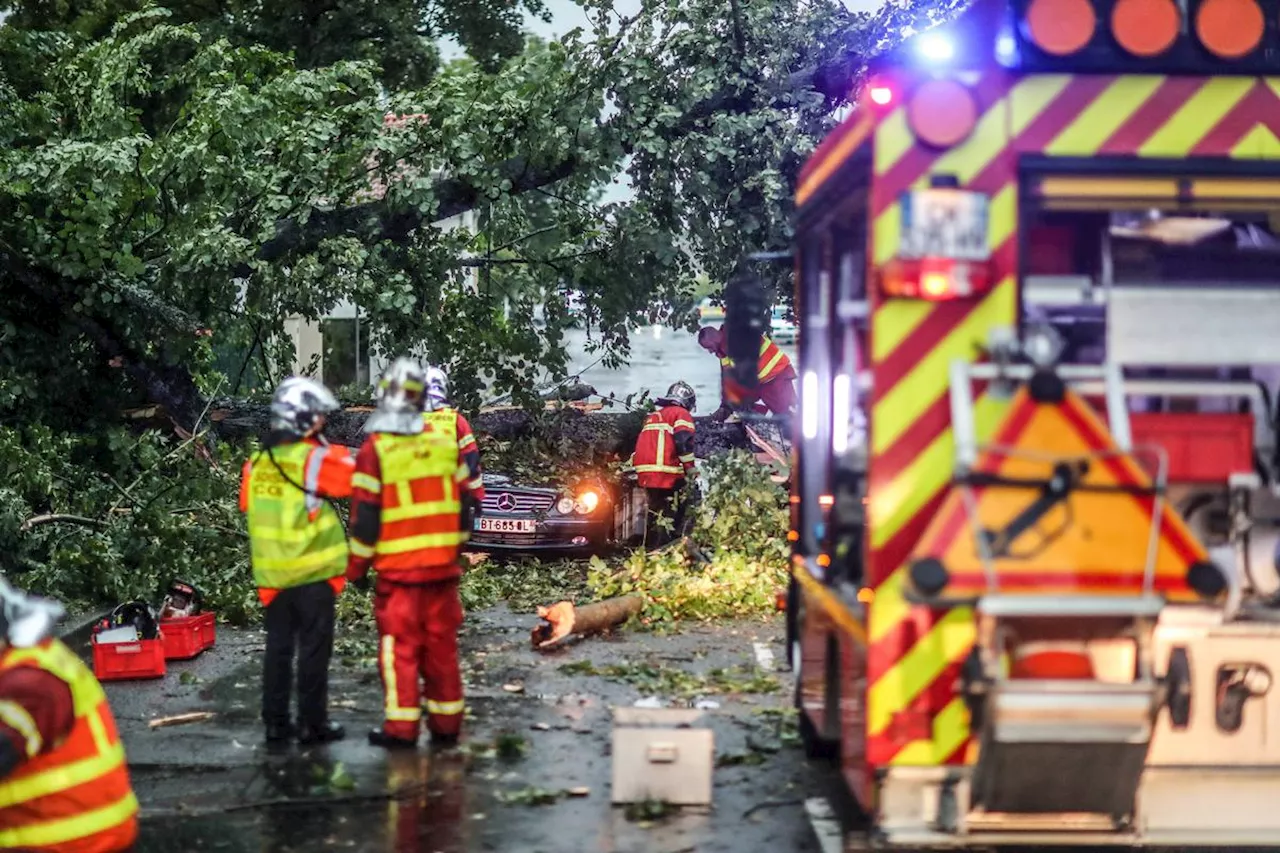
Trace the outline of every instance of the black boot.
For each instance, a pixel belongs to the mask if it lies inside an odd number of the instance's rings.
[[[286,722],[285,724],[270,724],[266,726],[266,732],[265,739],[268,744],[281,744],[289,741],[295,736],[295,728]]]
[[[430,744],[433,749],[449,749],[457,747],[459,740],[459,735],[455,734],[443,734],[432,732],[430,736]]]
[[[368,740],[371,745],[382,747],[388,749],[416,749],[417,745],[417,741],[390,736],[386,732],[379,728],[370,731],[368,735]]]
[[[345,728],[339,724],[332,722],[328,722],[320,726],[305,726],[300,729],[298,740],[300,744],[309,745],[327,743],[342,740],[345,736]]]

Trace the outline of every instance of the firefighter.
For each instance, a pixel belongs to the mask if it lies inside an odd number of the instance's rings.
[[[467,419],[454,408],[449,398],[448,376],[440,367],[428,366],[426,373],[426,411],[423,416],[430,422],[435,416],[448,421],[450,413],[454,418],[460,458],[467,468],[468,476],[463,485],[464,491],[463,498],[469,501],[469,511],[463,513],[467,519],[474,513],[479,514],[484,496],[484,486],[477,441]],[[470,524],[464,524],[462,529],[465,535],[470,529]]]
[[[689,487],[695,472],[694,440],[695,428],[691,412],[696,406],[695,392],[687,382],[679,381],[670,386],[665,396],[655,401],[659,409],[648,415],[642,427],[632,459],[638,485],[646,490],[649,509],[646,542],[650,548],[665,544],[681,532],[692,491]],[[671,521],[670,532],[657,522],[662,517]]]
[[[457,419],[439,411],[424,418],[426,374],[421,365],[404,357],[391,364],[379,384],[377,409],[365,426],[370,434],[358,452],[353,482],[352,543],[347,578],[364,587],[371,567],[376,574],[375,617],[380,637],[379,668],[384,690],[384,724],[367,735],[371,744],[387,748],[415,748],[422,722],[422,699],[425,692],[428,730],[434,745],[452,745],[458,740],[464,707],[456,637],[464,616],[459,595],[462,491],[469,473],[458,452]]]
[[[334,639],[335,602],[344,587],[348,548],[343,521],[328,500],[350,496],[354,461],[347,448],[328,445],[322,434],[328,415],[340,408],[336,400],[322,384],[296,376],[281,383],[271,402],[271,428],[262,450],[244,464],[240,501],[241,508],[247,515],[254,576],[265,611],[266,643],[264,658],[262,714],[268,743],[284,742],[295,736],[304,745],[341,740],[345,730],[328,719],[328,670]],[[297,726],[291,724],[289,712],[295,650],[297,655]]]
[[[79,657],[53,635],[53,628],[64,612],[59,604],[25,595],[0,578],[0,850],[52,853],[119,853],[130,849],[138,836],[138,803],[131,786],[124,750],[104,690]]]
[[[698,332],[698,343],[705,350],[717,356],[721,364],[722,386],[722,402],[720,408],[711,416],[713,420],[722,421],[728,418],[732,411],[730,403],[734,403],[743,408],[750,406],[757,414],[787,415],[793,413],[797,404],[797,397],[794,384],[797,375],[788,357],[767,336],[763,336],[757,368],[758,387],[753,393],[732,379],[730,372],[734,362],[727,356],[727,341],[723,327],[704,326]]]

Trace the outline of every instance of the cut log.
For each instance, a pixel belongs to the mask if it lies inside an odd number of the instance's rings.
[[[637,595],[628,595],[577,607],[568,601],[562,601],[548,607],[537,607],[537,615],[544,621],[532,630],[531,639],[533,647],[538,650],[549,650],[570,636],[586,636],[606,631],[625,622],[643,609],[643,599]]]

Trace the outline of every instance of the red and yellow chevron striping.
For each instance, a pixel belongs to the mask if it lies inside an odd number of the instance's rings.
[[[1053,157],[1137,156],[1147,158],[1222,157],[1280,159],[1280,79],[1217,77],[1014,75],[991,72],[973,84],[982,113],[967,141],[943,152],[916,142],[901,106],[879,119],[870,135],[873,153],[871,254],[877,266],[894,257],[899,241],[901,193],[939,174],[954,176],[962,186],[991,196],[989,239],[999,284],[982,298],[946,303],[888,301],[874,307],[870,343],[876,393],[872,402],[868,574],[875,591],[868,623],[868,759],[872,765],[964,763],[968,755],[968,717],[954,690],[956,673],[974,638],[971,613],[963,608],[939,614],[908,604],[901,593],[908,554],[943,501],[954,462],[948,403],[948,366],[954,358],[975,359],[993,327],[1014,325],[1017,313],[1017,158],[1025,153]],[[976,419],[981,437],[995,427],[1004,405],[984,394],[978,397]],[[848,156],[831,147],[819,170],[810,170],[805,197]],[[861,124],[842,139],[859,138],[868,118],[850,119]]]

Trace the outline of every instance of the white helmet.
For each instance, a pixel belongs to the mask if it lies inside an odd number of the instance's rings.
[[[447,375],[441,367],[429,366],[426,372],[427,401],[426,406],[427,411],[434,411],[449,406],[449,385]]]
[[[696,405],[696,397],[693,387],[686,382],[681,380],[674,383],[670,386],[665,396],[656,401],[659,404],[668,403],[674,403],[691,412],[693,411]]]
[[[426,383],[425,371],[419,363],[407,357],[397,358],[387,369],[378,383],[376,395],[377,407],[364,426],[365,431],[399,434],[416,434],[423,432],[424,424],[421,414],[424,410]]]
[[[272,431],[288,433],[300,437],[310,434],[316,427],[318,419],[339,410],[340,406],[333,394],[322,384],[306,377],[292,377],[283,381],[277,389],[270,405]]]
[[[65,609],[60,603],[47,599],[35,597],[22,592],[11,586],[4,577],[0,577],[0,640],[15,648],[27,648],[35,646],[52,636],[54,627],[65,613]]]

